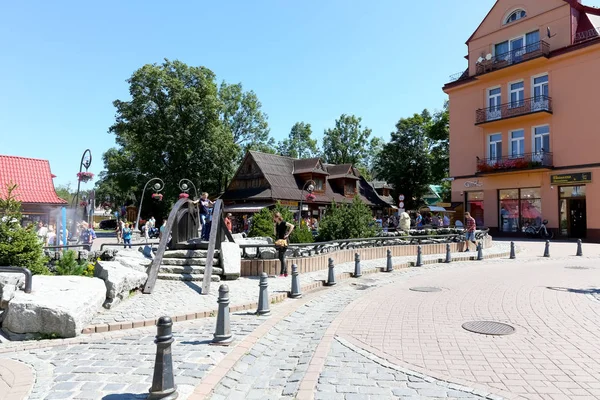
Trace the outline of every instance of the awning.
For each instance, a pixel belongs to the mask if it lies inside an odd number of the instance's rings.
[[[456,211],[449,211],[444,208],[445,207],[433,206],[427,206],[429,207],[425,207],[421,208],[421,212],[422,211],[439,212],[442,213],[453,213]]]
[[[259,212],[264,208],[274,205],[274,203],[258,203],[238,204],[226,205],[224,208],[224,212],[237,213],[255,213]]]

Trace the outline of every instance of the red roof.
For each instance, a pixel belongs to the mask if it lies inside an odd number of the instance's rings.
[[[65,200],[59,198],[55,191],[49,161],[47,160],[10,156],[0,155],[0,196],[6,196],[6,188],[9,183],[17,184],[16,195],[16,199],[22,203],[57,204],[68,204]]]

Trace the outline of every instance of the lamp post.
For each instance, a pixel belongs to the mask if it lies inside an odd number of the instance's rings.
[[[304,195],[304,191],[307,191],[311,195],[315,188],[315,182],[312,180],[308,180],[304,185],[302,189],[300,201],[299,206],[299,212],[298,223],[301,224],[302,208],[302,203]]]
[[[141,214],[144,195],[147,187],[151,182],[156,181],[158,181],[153,185],[153,189],[155,193],[157,193],[161,192],[164,188],[164,182],[159,178],[150,178],[152,179],[148,180],[144,187],[140,201],[140,204],[136,221],[136,225],[135,230],[138,231],[139,229],[139,222]]]
[[[83,168],[85,168],[85,172],[87,172],[91,164],[92,160],[92,155],[90,149],[86,149],[83,154],[80,163],[80,167],[78,177],[78,183],[76,195],[74,201],[75,215],[73,215],[72,228],[71,232],[75,233],[77,225],[77,210],[79,206],[79,200],[80,186],[83,179],[82,176]]]
[[[193,182],[188,179],[184,178],[180,180],[178,184],[180,189],[183,193],[187,193],[190,189],[189,185],[191,185],[192,186],[194,190],[195,196],[193,200],[198,200],[199,198],[197,189]],[[199,228],[197,233],[201,234],[202,227],[200,217],[200,208],[198,205],[197,210],[198,226]]]

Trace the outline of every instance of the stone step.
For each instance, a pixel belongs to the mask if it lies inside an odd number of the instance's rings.
[[[162,273],[158,273],[158,279],[165,280],[191,281],[203,281],[205,275],[199,274],[182,274]],[[217,275],[211,275],[211,282],[218,282],[222,279]]]
[[[188,250],[183,249],[179,250],[168,250],[164,252],[163,258],[206,258],[207,254],[207,250]],[[215,250],[215,257],[217,257],[220,251]]]
[[[191,275],[200,274],[204,274],[205,270],[205,266],[181,266],[165,265],[161,265],[160,270],[159,268],[159,273],[176,274],[193,274]],[[212,275],[222,275],[223,273],[222,268],[217,267],[213,267],[212,271]]]
[[[164,258],[163,256],[162,265],[183,266],[202,265],[206,265],[206,258]],[[217,258],[213,258],[213,265],[219,265],[221,261]]]

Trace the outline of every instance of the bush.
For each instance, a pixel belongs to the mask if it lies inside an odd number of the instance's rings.
[[[314,238],[311,229],[310,231],[303,220],[299,227],[295,228],[290,237],[290,243],[310,243],[314,242]]]
[[[56,265],[56,275],[72,275],[79,276],[86,275],[87,269],[87,262],[80,263],[77,259],[77,253],[74,251],[66,251]]]
[[[379,227],[374,223],[371,210],[356,196],[350,205],[338,205],[335,203],[328,209],[326,215],[321,219],[319,230],[319,241],[327,241],[343,239],[364,238],[375,237],[378,233]]]
[[[38,239],[33,226],[23,228],[20,224],[22,216],[20,210],[22,205],[15,198],[13,193],[17,185],[8,185],[6,198],[0,198],[0,265],[5,266],[11,266],[28,268],[34,274],[49,274],[42,248],[43,246]]]
[[[255,214],[252,218],[252,225],[248,237],[269,237],[275,240],[273,217],[274,212],[280,212],[284,221],[294,223],[294,217],[292,212],[288,208],[283,206],[278,202],[273,209],[263,208],[260,212]]]

